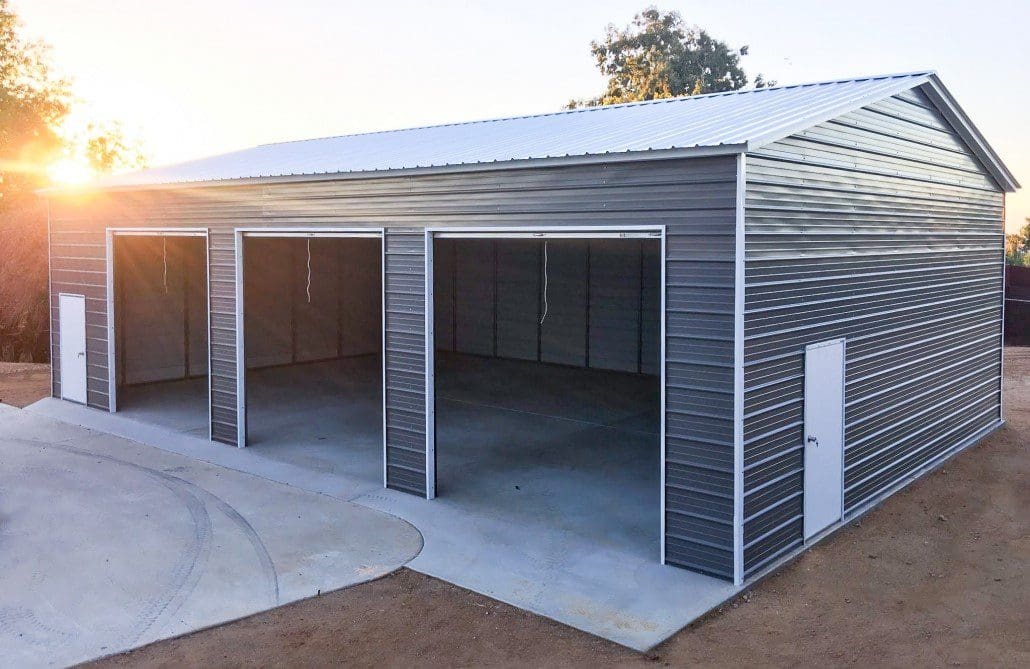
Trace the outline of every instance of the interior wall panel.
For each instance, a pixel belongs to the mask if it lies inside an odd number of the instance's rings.
[[[297,274],[295,266],[296,240],[266,237],[249,237],[244,239],[244,274],[245,280],[244,303],[247,368],[253,368],[287,364],[294,361],[293,320],[296,291],[293,285]]]
[[[507,240],[496,244],[496,272],[495,276],[496,290],[496,353],[497,357],[526,360],[538,360],[540,351],[538,334],[539,328],[541,279],[540,268],[540,243],[532,240]]]
[[[312,239],[287,239],[293,251],[292,302],[294,306],[294,350],[293,361],[298,363],[329,359],[338,357],[342,336],[340,314],[340,294],[342,289],[337,248],[342,243],[334,239]]]
[[[472,239],[462,241],[454,260],[457,280],[453,294],[455,338],[455,350],[462,353],[489,356],[494,354],[495,313],[494,244],[489,240]]]
[[[337,284],[337,291],[339,302],[339,355],[344,357],[362,355],[380,354],[382,346],[381,337],[382,305],[382,276],[381,243],[380,239],[354,238],[336,242],[339,273]]]
[[[588,321],[588,243],[584,240],[551,240],[545,243],[545,261],[541,269],[544,294],[540,333],[540,361],[575,366],[586,366],[587,360],[586,348]]]
[[[186,275],[189,356],[189,375],[194,376],[205,376],[208,372],[208,297],[207,274],[207,240],[203,237],[183,237],[179,239],[186,250],[184,257]]]
[[[435,287],[436,346],[438,350],[528,360],[539,360],[577,366],[654,374],[659,372],[660,243],[656,240],[580,240],[574,245],[566,240],[548,242],[549,253],[554,252],[548,274],[550,310],[543,324],[543,241],[519,239],[464,240],[436,239]],[[568,257],[572,260],[571,266],[561,266]],[[459,336],[452,335],[456,322]]]
[[[642,246],[639,241],[615,242],[591,241],[589,247],[588,366],[596,368],[635,372],[639,372],[641,331],[643,315],[641,298]]]
[[[206,373],[207,361],[205,239],[197,237],[153,236],[117,236],[115,240],[117,325],[116,353],[120,362],[118,382],[127,385],[173,380]]]

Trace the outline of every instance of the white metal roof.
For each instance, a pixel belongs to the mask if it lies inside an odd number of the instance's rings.
[[[954,107],[950,119],[968,128],[964,135],[1006,189],[1014,189],[1018,184],[940,84],[933,72],[918,72],[648,101],[534,115],[269,144],[206,158],[110,177],[95,184],[101,187],[131,187],[253,179],[267,179],[435,168],[458,168],[476,166],[515,166],[519,161],[558,162],[651,158],[751,150],[904,90],[925,84],[939,92],[934,102]]]

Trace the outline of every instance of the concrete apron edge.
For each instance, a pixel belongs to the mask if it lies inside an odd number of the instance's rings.
[[[660,636],[655,642],[648,645],[638,645],[620,640],[554,617],[545,610],[541,610],[529,604],[521,603],[505,596],[501,593],[484,591],[466,584],[457,584],[430,568],[418,565],[417,556],[403,567],[411,570],[458,586],[522,610],[528,611],[534,614],[573,629],[601,638],[639,653],[645,653],[655,648],[705,616],[734,599],[751,585],[735,587],[727,596],[679,626]]]
[[[138,444],[183,456],[211,465],[225,468],[268,481],[376,511],[400,520],[417,532],[423,545],[411,560],[420,554],[425,545],[425,538],[419,528],[403,517],[362,503],[358,500],[364,493],[348,497],[333,494],[332,490],[338,482],[333,476],[314,472],[291,464],[261,459],[230,446],[185,434],[154,427],[122,417],[115,418],[106,412],[52,398],[44,398],[22,409],[0,403],[3,409],[29,413],[86,429],[99,431],[132,441]]]

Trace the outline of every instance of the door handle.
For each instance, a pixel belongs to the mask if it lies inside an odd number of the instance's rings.
[[[812,435],[808,435],[806,442],[810,444],[814,444],[815,447],[819,447],[818,438]]]
[[[83,357],[85,356],[85,352],[83,351],[79,352],[77,354],[78,357]]]

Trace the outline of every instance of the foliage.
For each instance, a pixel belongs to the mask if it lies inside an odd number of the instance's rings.
[[[599,69],[608,79],[605,92],[599,97],[589,100],[571,100],[566,108],[602,105],[736,90],[748,86],[748,78],[739,61],[749,52],[746,45],[735,51],[700,27],[685,25],[678,11],[663,12],[652,6],[635,15],[631,24],[621,30],[610,24],[603,42],[591,41],[591,50]],[[752,82],[755,87],[774,86],[759,73]]]
[[[64,147],[57,129],[70,110],[69,83],[51,75],[45,45],[22,39],[18,32],[18,21],[5,0],[0,0],[0,254],[0,359],[46,360],[47,350],[47,290],[45,213],[33,192],[46,183],[45,166],[57,157]]]
[[[1030,218],[1028,218],[1026,223],[1017,233],[1011,234],[1006,236],[1006,261],[1008,264],[1021,266],[1030,266]]]
[[[89,135],[85,142],[85,156],[90,166],[94,172],[101,174],[133,168],[143,168],[147,163],[138,142],[130,142],[125,136],[120,124],[114,123],[94,124],[89,126]]]
[[[70,110],[69,82],[51,75],[45,44],[23,40],[18,33],[18,19],[9,8],[7,0],[0,0],[0,213],[22,205],[23,200],[46,182],[44,166],[55,160],[64,147],[57,129]]]
[[[77,151],[83,154],[98,173],[135,165],[140,162],[140,152],[126,141],[119,127],[112,125],[92,127],[83,147],[78,147],[62,133],[62,126],[72,109],[73,102],[68,81],[53,74],[45,44],[24,39],[19,33],[19,23],[7,0],[0,0],[0,360],[46,361],[48,355],[47,232],[46,209],[35,191],[48,185],[48,168],[56,161]]]

